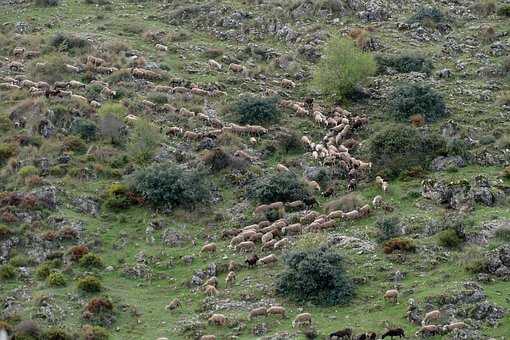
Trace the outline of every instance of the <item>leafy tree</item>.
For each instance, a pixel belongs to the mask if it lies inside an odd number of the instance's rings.
[[[300,200],[307,202],[311,197],[311,195],[306,188],[304,183],[297,178],[293,173],[286,173],[284,174],[276,174],[270,175],[258,180],[250,189],[249,194],[252,197],[263,203],[270,203],[279,201],[288,202]]]
[[[263,98],[252,96],[244,96],[233,105],[233,111],[239,115],[238,121],[242,124],[265,124],[278,121],[281,115],[276,105],[277,101],[277,98]]]
[[[447,109],[442,97],[428,85],[413,84],[411,85],[403,85],[397,88],[392,95],[391,102],[392,112],[391,114],[394,119],[401,121],[408,121],[411,116],[416,115],[422,115],[428,122],[432,122],[447,115]]]

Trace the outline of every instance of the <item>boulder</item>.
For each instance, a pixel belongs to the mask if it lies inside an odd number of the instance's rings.
[[[463,167],[466,165],[464,159],[460,156],[453,156],[447,157],[441,156],[434,159],[431,164],[431,169],[435,171],[442,171],[450,169],[458,168]]]

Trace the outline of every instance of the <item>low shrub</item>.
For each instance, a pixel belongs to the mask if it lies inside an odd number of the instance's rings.
[[[15,278],[16,276],[16,268],[9,264],[5,264],[5,265],[0,266],[0,279],[3,280],[10,280]]]
[[[10,158],[16,155],[16,146],[12,144],[2,143],[0,143],[0,164],[4,163]]]
[[[464,235],[458,230],[457,230],[453,228],[449,228],[439,233],[438,238],[438,244],[443,247],[450,248],[459,248],[462,244],[464,241]]]
[[[391,116],[399,121],[409,121],[410,117],[418,114],[423,116],[427,122],[432,122],[447,115],[447,110],[443,98],[430,87],[425,85],[414,84],[410,85],[403,85],[397,88],[393,93],[391,97]]]
[[[72,261],[78,261],[85,255],[89,253],[89,248],[85,245],[77,245],[70,248],[69,253]]]
[[[65,287],[67,283],[64,274],[60,272],[52,272],[47,276],[48,285],[52,287]]]
[[[227,153],[221,148],[216,148],[206,152],[202,159],[205,165],[215,172],[226,168],[230,166],[232,160],[231,156]]]
[[[58,260],[48,260],[38,265],[35,272],[37,278],[40,280],[46,280],[52,271],[60,266],[60,261]]]
[[[81,291],[89,293],[96,293],[101,291],[102,287],[101,283],[97,277],[93,276],[86,276],[78,280],[77,288]]]
[[[87,146],[84,141],[80,138],[76,136],[66,136],[62,141],[62,148],[64,152],[68,152],[72,151],[73,152],[82,153],[86,151],[87,147]]]
[[[97,131],[97,127],[95,123],[87,119],[79,118],[72,122],[70,129],[72,133],[77,135],[83,139],[87,141],[94,140],[96,136]]]
[[[82,330],[82,335],[84,340],[107,340],[109,337],[107,330],[102,327],[98,326],[85,325]]]
[[[385,216],[377,219],[376,223],[375,225],[378,231],[378,238],[383,241],[388,240],[400,235],[401,233],[400,219],[396,216],[391,216],[387,217]]]
[[[115,210],[119,210],[129,208],[133,203],[133,195],[130,191],[128,185],[121,183],[114,183],[107,189],[104,204],[107,208]]]
[[[102,259],[98,255],[91,253],[87,253],[81,258],[79,262],[81,266],[90,269],[95,268],[100,269],[104,267],[104,265]]]
[[[27,71],[30,77],[34,81],[45,81],[49,83],[53,83],[59,81],[63,81],[69,78],[71,74],[65,66],[65,65],[70,63],[69,58],[65,56],[58,53],[52,53],[40,58],[35,60],[28,64]]]
[[[12,129],[14,126],[7,113],[0,113],[0,132],[6,132]]]
[[[114,316],[114,310],[112,302],[110,300],[103,298],[93,298],[87,304],[82,315],[83,319],[94,324],[97,324],[107,326],[111,326],[115,319]]]
[[[468,272],[477,274],[478,273],[486,272],[487,268],[488,262],[487,258],[483,252],[482,248],[478,246],[468,246],[463,249],[463,251],[458,253],[458,262],[462,268],[463,268]]]
[[[238,116],[238,122],[242,124],[260,124],[264,125],[273,122],[277,122],[281,115],[277,105],[277,98],[264,98],[252,96],[244,96],[235,103],[233,104],[232,109]]]
[[[135,173],[133,187],[134,191],[140,194],[146,201],[155,206],[176,206],[192,207],[198,203],[204,203],[208,201],[210,196],[209,185],[201,171],[195,170],[186,170],[172,164],[161,164],[148,167]]]
[[[475,12],[483,16],[487,16],[496,13],[496,1],[494,0],[482,0],[478,2],[471,6],[471,9]]]
[[[257,182],[250,187],[248,193],[250,197],[262,203],[269,203],[281,201],[284,202],[290,202],[300,200],[306,202],[310,200],[312,196],[307,189],[304,183],[293,174],[289,173],[283,174],[274,174],[266,176],[257,180]]]
[[[333,96],[339,99],[351,94],[359,83],[375,73],[376,69],[376,63],[372,55],[362,51],[356,47],[353,41],[339,37],[335,37],[328,42],[325,48],[323,58],[321,59],[314,75],[314,83],[323,93]]]
[[[44,334],[43,338],[46,340],[73,340],[74,338],[72,334],[67,333],[65,329],[54,327],[52,327],[45,331]]]
[[[300,302],[310,302],[315,304],[328,306],[349,303],[354,294],[354,285],[347,276],[343,268],[343,260],[341,256],[330,249],[326,248],[317,248],[300,251],[291,252],[284,257],[285,268],[278,278],[276,284],[276,289],[277,293],[293,300]]]
[[[500,6],[497,11],[497,14],[500,16],[506,17],[510,17],[510,5],[505,5],[507,4]]]
[[[128,152],[135,161],[142,164],[149,162],[153,157],[163,138],[159,129],[148,121],[140,118],[136,123],[128,145]]]
[[[445,21],[445,17],[441,10],[435,7],[420,7],[417,11],[408,21],[410,23],[419,23],[427,25],[433,24],[437,24]]]
[[[398,72],[403,73],[417,72],[429,74],[433,71],[433,64],[431,60],[423,56],[408,54],[404,54],[406,55],[390,56],[391,55],[385,56],[381,55],[376,57],[376,59],[380,72],[385,68],[392,68]]]
[[[417,249],[413,240],[400,238],[396,238],[388,241],[384,244],[383,250],[385,254],[390,254],[394,252],[394,251],[409,252],[413,252]]]
[[[77,35],[68,34],[68,33],[57,32],[54,36],[53,34],[49,44],[60,51],[70,52],[76,49],[81,49],[85,48],[89,46],[88,40]]]
[[[34,166],[29,165],[23,167],[18,170],[18,175],[23,178],[25,178],[29,176],[37,175],[39,172],[39,170]]]

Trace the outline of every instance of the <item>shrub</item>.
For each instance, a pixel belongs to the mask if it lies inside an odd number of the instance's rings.
[[[376,227],[378,231],[378,235],[380,240],[385,241],[400,235],[401,234],[400,219],[396,216],[385,217],[380,217],[376,222]]]
[[[0,143],[0,164],[5,162],[6,161],[11,157],[13,157],[16,153],[16,149],[15,145],[12,144]]]
[[[397,176],[402,172],[413,167],[428,165],[431,160],[445,150],[445,141],[439,135],[425,131],[420,132],[416,129],[409,126],[404,126],[394,125],[386,127],[374,135],[370,141],[368,147],[370,158],[376,170],[387,176],[393,177]]]
[[[416,23],[427,24],[432,23],[437,24],[445,21],[445,17],[443,13],[438,8],[434,7],[420,7],[417,11],[408,21],[410,23]]]
[[[300,302],[310,302],[320,305],[335,305],[348,303],[354,295],[354,285],[346,275],[342,265],[343,260],[341,256],[330,249],[324,248],[317,248],[312,250],[296,251],[286,255],[285,260],[285,268],[278,278],[276,285],[276,289],[278,293],[291,299]]]
[[[83,339],[86,340],[107,340],[109,337],[108,332],[102,327],[97,326],[85,325],[83,328]]]
[[[239,115],[238,121],[242,124],[265,124],[278,121],[280,117],[280,113],[276,105],[277,101],[276,97],[270,98],[263,98],[252,96],[244,96],[237,101],[233,106],[232,110]]]
[[[88,46],[89,44],[88,40],[79,36],[60,32],[58,32],[50,39],[50,45],[57,49],[61,51],[69,52],[75,49],[82,49]]]
[[[314,75],[314,82],[323,93],[339,98],[343,98],[347,95],[352,93],[357,85],[368,77],[374,74],[376,70],[376,64],[374,58],[369,54],[358,49],[351,40],[343,38],[335,37],[330,40],[326,45],[323,58],[320,61],[317,69]]]
[[[151,160],[157,148],[162,140],[162,137],[159,129],[144,119],[139,119],[135,124],[134,132],[130,139],[130,142],[128,146],[128,150],[134,160],[139,163],[145,163]]]
[[[499,7],[497,13],[499,16],[510,17],[510,5],[503,5]]]
[[[54,287],[62,287],[67,285],[66,280],[64,274],[60,272],[54,272],[50,273],[47,279],[49,286]]]
[[[85,276],[78,281],[77,288],[83,292],[92,293],[100,292],[102,288],[101,284],[98,278],[93,276]]]
[[[51,83],[58,81],[64,81],[70,74],[65,65],[70,63],[69,59],[65,56],[61,55],[57,53],[52,53],[36,60],[32,61],[28,66],[27,70],[32,80],[37,81],[45,81]],[[38,63],[42,62],[42,64]]]
[[[401,73],[419,72],[428,74],[432,73],[433,65],[431,60],[419,55],[405,54],[407,55],[391,56],[377,56],[376,58],[380,71],[384,68],[388,67],[393,69]]]
[[[36,276],[39,280],[46,280],[50,274],[52,270],[60,266],[60,261],[58,260],[52,260],[50,261],[46,261],[42,263],[37,267],[35,272]]]
[[[73,336],[67,333],[64,329],[53,327],[45,331],[43,339],[47,340],[73,340]]]
[[[80,152],[85,152],[87,147],[84,141],[80,138],[76,136],[68,136],[63,139],[62,144],[63,151],[68,152],[72,151],[82,153]]]
[[[203,158],[203,163],[213,171],[219,171],[226,168],[230,166],[232,160],[230,155],[225,152],[222,148],[217,148],[207,151]]]
[[[96,324],[109,325],[113,322],[113,306],[112,302],[107,299],[103,298],[92,298],[88,303],[85,308],[83,315],[84,319]]]
[[[441,246],[449,248],[459,248],[462,243],[464,242],[464,238],[463,235],[453,228],[449,228],[439,233],[438,240],[438,244]]]
[[[149,93],[146,99],[158,105],[163,105],[167,103],[169,99],[167,94],[162,92],[156,92],[152,93]]]
[[[89,253],[89,250],[87,246],[85,245],[77,245],[70,248],[69,252],[72,261],[78,261],[85,255]]]
[[[9,263],[15,267],[25,267],[29,266],[33,264],[33,262],[28,256],[24,255],[14,255],[9,261]]]
[[[150,203],[155,206],[164,206],[166,205],[191,207],[198,203],[207,202],[210,196],[210,192],[205,178],[201,172],[196,170],[186,170],[171,164],[152,165],[135,173],[134,180],[134,190]]]
[[[392,95],[391,101],[392,113],[393,118],[400,121],[408,121],[411,116],[414,115],[419,114],[423,116],[427,122],[432,122],[447,115],[447,110],[443,98],[431,88],[429,86],[414,84],[412,85],[404,85],[397,88]]]
[[[39,6],[48,7],[52,6],[56,6],[58,5],[60,1],[58,0],[35,0],[35,4]]]
[[[92,268],[96,268],[100,269],[104,267],[104,265],[102,259],[98,255],[91,253],[87,253],[81,258],[79,264],[83,267],[91,269]]]
[[[104,203],[106,207],[115,210],[125,209],[129,207],[133,203],[129,195],[130,194],[128,186],[126,184],[118,183],[113,183],[107,190],[106,194],[106,198]]]
[[[95,139],[97,130],[97,126],[91,121],[87,119],[79,118],[72,123],[70,128],[71,132],[79,136],[83,139],[87,141],[89,141]]]
[[[394,252],[395,251],[409,252],[413,252],[417,249],[413,241],[409,239],[398,238],[387,241],[384,245],[383,250],[385,254],[390,254]]]
[[[469,246],[464,248],[462,252],[459,252],[458,257],[459,255],[458,262],[466,271],[473,273],[478,273],[485,272],[487,268],[488,262],[486,257],[483,252],[481,248],[477,246]]]
[[[41,335],[41,330],[39,326],[35,321],[31,320],[24,320],[22,321],[16,325],[14,332],[15,334],[14,338],[17,339],[28,339],[26,340],[35,339],[40,339]]]
[[[482,0],[472,6],[472,10],[480,14],[480,15],[487,16],[496,13],[496,1],[494,0]]]
[[[2,113],[0,113],[0,132],[6,132],[12,129],[14,126],[12,122],[9,118],[8,114]]]
[[[510,242],[510,227],[508,226],[503,226],[499,228],[498,228],[495,233],[495,237],[501,241]]]
[[[311,200],[311,195],[306,188],[305,184],[301,181],[293,174],[289,173],[277,174],[269,175],[258,180],[249,190],[249,196],[257,200],[262,203],[269,203],[281,201],[284,202],[290,202],[300,200],[305,202]]]
[[[29,176],[37,175],[39,171],[38,170],[35,166],[32,166],[28,165],[30,166],[25,166],[19,169],[18,172],[19,176],[20,176],[23,178],[25,178]]]
[[[16,271],[14,267],[13,266],[9,264],[5,264],[5,265],[0,266],[0,279],[3,280],[10,280],[16,277]]]

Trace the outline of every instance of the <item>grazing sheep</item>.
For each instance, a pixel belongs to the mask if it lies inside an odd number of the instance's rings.
[[[155,47],[157,50],[166,52],[168,51],[168,47],[164,45],[160,44],[156,44]]]
[[[463,322],[456,322],[454,323],[453,323],[446,325],[443,327],[443,331],[448,332],[452,331],[456,329],[463,329],[467,327],[467,326],[468,325]]]
[[[389,186],[388,181],[387,183],[386,181],[382,183],[381,187],[384,193],[387,193],[389,189]]]
[[[165,308],[167,310],[173,310],[179,307],[181,307],[181,303],[180,300],[176,298],[177,299],[172,300]]]
[[[382,186],[383,182],[384,184],[384,179],[383,181],[382,177],[378,176],[375,178],[376,185],[377,184],[381,186]]]
[[[247,252],[254,251],[256,247],[255,248],[255,243],[252,241],[245,241],[238,244],[235,249],[238,251]]]
[[[425,315],[422,321],[422,325],[426,325],[428,322],[433,321],[437,321],[440,319],[441,315],[441,311],[437,310],[433,310],[425,314]]]
[[[217,339],[215,335],[204,335],[200,337],[200,340],[215,340]]]
[[[372,201],[372,204],[375,209],[381,208],[383,204],[383,200],[382,196],[378,195],[374,197]]]
[[[291,80],[287,79],[283,79],[281,82],[282,87],[289,89],[294,89],[292,88],[296,87],[296,83]]]
[[[71,99],[77,101],[84,102],[88,102],[88,99],[86,97],[78,95],[72,94],[71,95]]]
[[[278,242],[276,239],[273,239],[265,243],[263,243],[262,248],[262,250],[269,250],[274,249],[274,245]]]
[[[328,219],[334,219],[343,218],[344,212],[340,210],[336,210],[331,212],[327,215]]]
[[[252,146],[253,144],[253,146],[257,144],[257,139],[253,137],[250,137],[249,141]]]
[[[250,311],[250,315],[249,316],[250,320],[256,317],[261,316],[266,316],[267,314],[268,313],[266,308],[264,307],[258,307],[260,308],[255,308]]]
[[[222,69],[222,65],[216,61],[212,59],[211,58],[208,62],[209,69],[212,70],[220,70]]]
[[[229,272],[234,271],[237,269],[238,265],[235,261],[231,260],[230,259],[228,266],[228,270]]]
[[[217,326],[224,326],[226,323],[226,319],[224,315],[220,314],[214,314],[208,319],[208,323],[211,324],[213,324]]]
[[[19,62],[13,61],[12,62],[8,64],[8,66],[9,70],[18,72],[23,70],[23,64]]]
[[[276,170],[281,173],[286,172],[290,172],[289,168],[284,165],[279,163],[278,165],[277,163]]]
[[[386,338],[384,337],[390,337],[392,340],[394,336],[398,336],[400,338],[405,337],[405,334],[403,329],[401,328],[393,328],[395,329],[390,329],[382,335],[382,339]]]
[[[244,67],[242,65],[231,63],[229,66],[229,70],[230,70],[236,73],[239,73],[244,71]]]
[[[356,337],[356,340],[376,340],[377,335],[376,334],[375,332],[365,332],[367,333],[360,334],[360,335]]]
[[[211,244],[207,244],[202,247],[200,252],[202,253],[206,252],[208,253],[212,253],[216,252],[217,248],[216,244],[214,243],[209,243]]]
[[[88,56],[86,60],[86,63],[94,66],[100,66],[104,64],[105,62],[105,60],[97,57],[92,56]]]
[[[424,326],[414,334],[417,337],[422,336],[431,336],[438,335],[441,331],[441,327],[436,325],[427,325],[425,326]]]
[[[203,285],[203,286],[207,286],[209,285],[213,286],[217,288],[218,286],[218,280],[216,276],[213,276],[209,278]]]
[[[306,180],[306,184],[307,184],[309,188],[317,192],[320,192],[321,190],[319,183],[318,183],[315,181],[310,181]]]
[[[227,287],[231,286],[235,283],[236,275],[234,271],[230,271],[227,275],[226,280],[226,285]]]
[[[258,260],[258,263],[263,264],[269,264],[277,262],[278,259],[277,258],[274,254],[271,254]]]
[[[308,326],[312,324],[312,315],[309,313],[300,313],[302,314],[298,314],[292,323],[292,327],[294,328],[297,326],[307,325]]]
[[[72,65],[66,64],[65,66],[67,71],[77,73],[81,72],[79,71],[81,70],[77,67]]]
[[[346,329],[340,330],[330,334],[329,338],[332,340],[347,339],[351,339],[352,335],[352,329],[348,328],[344,328]]]
[[[288,238],[284,238],[280,240],[275,242],[273,248],[276,249],[280,249],[286,247],[290,245],[290,242]]]
[[[257,255],[255,254],[245,260],[245,262],[249,267],[253,267],[256,266],[257,262],[259,259]]]
[[[342,217],[344,219],[349,220],[353,220],[359,218],[360,214],[358,210],[353,210],[343,214]]]
[[[85,88],[86,86],[85,84],[75,80],[71,80],[68,82],[68,86],[74,88]]]
[[[194,87],[189,91],[193,94],[199,96],[207,96],[208,94],[209,93],[205,90],[201,89],[197,87]],[[206,116],[204,116],[208,119],[210,117]]]
[[[201,135],[198,133],[197,133],[190,131],[185,131],[183,135],[184,138],[188,140],[197,140],[199,139]]]
[[[398,290],[394,289],[389,289],[391,290],[387,290],[384,295],[384,299],[390,301],[394,303],[397,303],[399,293]]]
[[[286,315],[286,311],[284,307],[280,306],[270,306],[267,310],[267,314],[272,315],[279,315],[283,317],[287,316]]]
[[[14,57],[19,58],[23,58],[23,57],[25,53],[25,48],[17,47],[18,48],[14,48],[13,53]]]
[[[302,224],[298,223],[296,223],[282,228],[282,234],[285,235],[294,235],[301,234],[303,230],[303,228]]]
[[[207,285],[204,290],[207,295],[210,296],[214,296],[218,294],[219,292],[216,287],[209,285]]]
[[[274,236],[272,232],[270,231],[262,235],[261,241],[262,243],[266,243],[271,240],[272,240]]]

